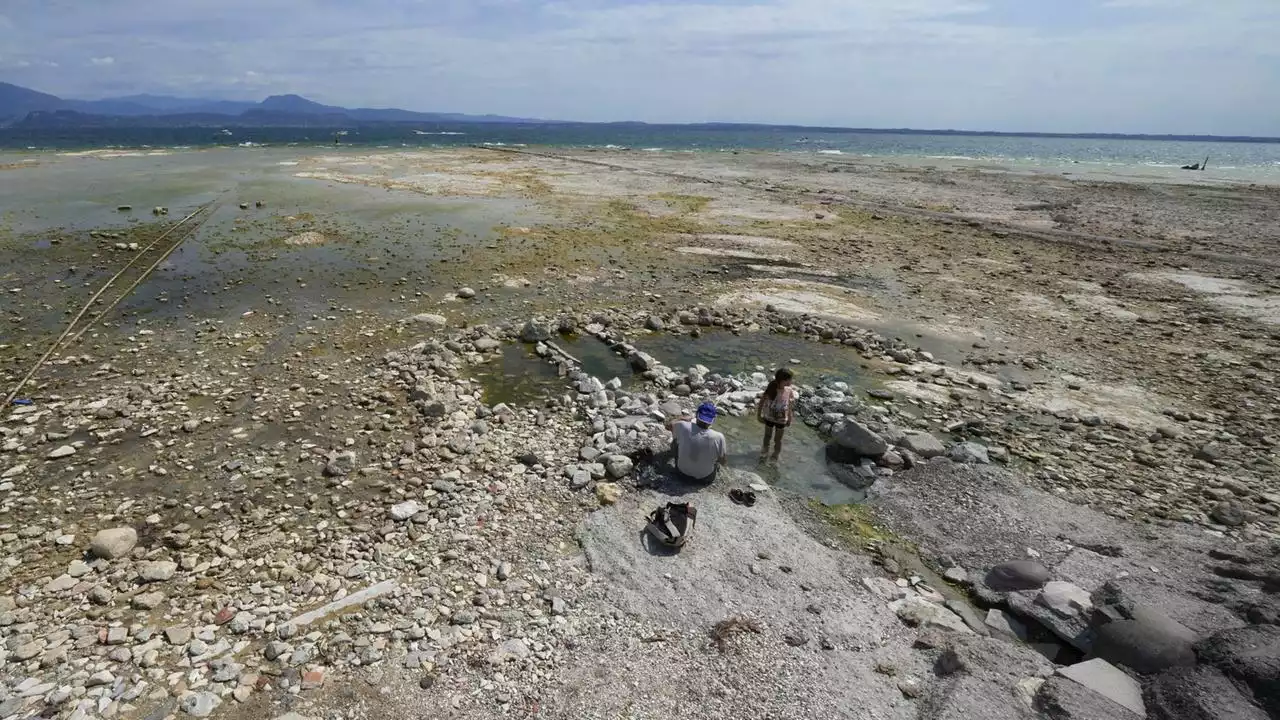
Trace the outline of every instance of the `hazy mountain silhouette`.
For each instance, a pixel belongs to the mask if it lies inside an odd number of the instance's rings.
[[[230,101],[143,94],[89,101],[66,99],[0,81],[0,125],[73,127],[78,126],[135,127],[187,125],[280,126],[344,126],[362,123],[397,122],[477,122],[500,123],[547,122],[533,119],[490,115],[471,115],[455,113],[425,113],[399,109],[349,108],[324,105],[294,94],[270,96],[261,102]]]

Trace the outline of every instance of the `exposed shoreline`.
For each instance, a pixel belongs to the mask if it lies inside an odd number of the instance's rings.
[[[346,148],[243,168],[233,153],[189,171],[181,155],[113,159],[96,170],[22,168],[31,185],[0,233],[1,337],[4,382],[20,376],[73,308],[157,226],[114,211],[116,204],[183,206],[224,192],[228,199],[207,228],[104,326],[38,376],[27,406],[5,409],[0,506],[8,590],[4,681],[54,685],[13,705],[37,711],[52,696],[60,718],[89,701],[85,716],[139,717],[197,694],[223,717],[274,718],[292,706],[305,716],[392,717],[416,705],[455,717],[660,717],[668,711],[643,704],[670,677],[644,668],[685,662],[701,717],[762,717],[774,701],[806,717],[857,717],[856,707],[875,707],[882,717],[1047,717],[1040,694],[1069,692],[1047,659],[1029,646],[986,637],[913,650],[917,636],[862,579],[897,575],[872,567],[866,541],[915,544],[932,572],[958,562],[973,574],[1035,551],[1056,579],[1093,592],[1112,579],[1202,637],[1275,616],[1260,548],[1280,531],[1280,497],[1274,490],[1280,285],[1271,233],[1280,215],[1275,188],[1120,183],[774,154],[504,153],[464,148],[410,153]],[[993,471],[872,463],[871,515],[833,526],[777,490],[751,516],[711,489],[701,496],[706,522],[664,588],[662,562],[622,544],[640,512],[659,499],[621,460],[645,435],[623,421],[716,388],[730,407],[747,391],[696,378],[741,376],[714,348],[717,329],[760,349],[748,364],[769,370],[777,337],[849,353],[857,408],[822,403],[812,425],[825,438],[854,417],[892,438],[893,427],[986,447],[1009,466]],[[475,367],[494,363],[530,318],[546,318],[533,340],[571,328],[583,334],[680,338],[680,355],[653,358],[673,369],[616,389],[555,377],[532,383],[542,394],[498,407]],[[335,597],[394,580],[399,589],[311,636],[288,620]],[[708,646],[705,624],[745,613],[765,624],[725,656]],[[128,525],[141,531],[131,556],[96,560],[83,556],[97,530]],[[112,163],[143,163],[169,180],[97,181]],[[1008,536],[968,537],[956,519],[997,523],[1014,513]],[[971,660],[968,675],[933,677],[930,666],[949,650]],[[61,223],[36,198],[58,186],[73,198]],[[814,392],[831,392],[817,358],[796,368]],[[617,505],[599,508],[602,484],[617,485]],[[960,511],[978,483],[993,499]],[[827,677],[817,695],[800,693],[808,677]],[[752,518],[773,528],[751,537]]]
[[[1093,141],[1103,143],[1148,142],[1152,147],[1141,153],[1098,154],[1097,149],[1020,147],[1006,148],[946,144],[948,140],[1007,140],[1016,142],[1055,139],[1084,141],[1089,138],[1059,138],[1055,136],[918,134],[901,136],[908,146],[917,138],[926,138],[943,144],[909,147],[875,145],[877,138],[893,136],[893,132],[865,134],[871,144],[841,144],[840,138],[851,133],[836,134],[813,141],[798,130],[794,138],[770,135],[767,141],[753,142],[728,134],[718,142],[708,142],[697,134],[667,138],[649,128],[628,140],[606,134],[592,140],[504,131],[486,141],[493,128],[476,127],[474,134],[460,133],[446,141],[422,142],[420,136],[402,137],[393,134],[377,141],[362,141],[333,145],[328,135],[264,136],[253,142],[209,144],[198,139],[185,143],[146,142],[128,135],[120,142],[94,143],[83,146],[16,147],[0,148],[0,169],[21,169],[42,158],[81,158],[108,159],[168,156],[172,154],[216,152],[262,153],[267,152],[368,154],[381,152],[422,153],[476,149],[518,151],[545,154],[596,155],[618,160],[677,154],[791,155],[799,158],[843,160],[877,166],[1067,176],[1078,180],[1213,185],[1280,184],[1280,154],[1271,160],[1230,153],[1220,158],[1222,148],[1234,144],[1229,140],[1201,140],[1100,138]],[[1180,169],[1188,162],[1214,157],[1219,155],[1206,172]],[[1161,154],[1162,144],[1178,148],[1177,154]],[[1272,142],[1245,142],[1237,145],[1268,147]]]

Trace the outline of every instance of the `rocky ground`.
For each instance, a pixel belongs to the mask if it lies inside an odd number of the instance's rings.
[[[396,267],[396,254],[418,258],[401,220],[342,245],[338,220],[261,217],[263,263],[159,276],[158,310],[131,306],[49,365],[0,421],[0,546],[6,592],[0,598],[0,717],[413,717],[667,717],[678,710],[709,717],[1249,718],[1275,712],[1276,532],[1274,363],[1280,318],[1270,237],[1280,202],[1275,189],[1131,184],[782,155],[521,154],[463,151],[300,157],[287,183],[382,189],[429,201],[530,203],[538,217],[504,205],[492,238],[450,243],[426,266]],[[782,336],[852,353],[857,383],[801,377],[800,419],[831,442],[829,474],[872,495],[863,507],[815,507],[739,467],[710,489],[673,487],[649,461],[666,444],[662,422],[708,398],[732,415],[748,412],[776,358],[740,373],[640,351],[646,337],[715,335],[719,331],[757,339],[763,355]],[[6,271],[5,381],[16,382],[43,349],[42,343],[151,226],[123,228],[9,231],[0,253],[27,253],[25,269]],[[702,509],[693,541],[675,557],[645,550],[643,515],[675,494]],[[557,370],[538,396],[495,403],[490,375],[523,342]],[[618,381],[582,372],[561,337],[607,344],[625,368]],[[359,267],[359,287],[346,287],[338,270],[303,266],[323,250]],[[726,491],[753,486],[761,500],[750,509],[728,502]],[[236,228],[260,206],[227,207]],[[309,274],[260,295],[271,276]]]

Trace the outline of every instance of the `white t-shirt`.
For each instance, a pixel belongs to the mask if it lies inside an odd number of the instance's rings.
[[[705,478],[714,472],[720,458],[726,454],[726,442],[723,434],[710,428],[704,429],[689,421],[678,421],[673,426],[673,436],[678,445],[677,470],[695,479]]]

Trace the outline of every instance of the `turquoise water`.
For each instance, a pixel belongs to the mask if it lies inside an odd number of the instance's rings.
[[[346,147],[435,147],[485,145],[628,149],[641,152],[761,150],[881,158],[909,157],[935,160],[1037,167],[1059,170],[1067,166],[1083,166],[1080,170],[1143,169],[1193,179],[1215,178],[1242,181],[1280,182],[1280,142],[1235,142],[1194,139],[1139,139],[936,134],[818,130],[799,128],[731,128],[647,125],[477,125],[404,125],[353,128],[339,140]],[[229,136],[210,128],[118,128],[24,129],[0,128],[0,148],[12,150],[59,150],[116,147],[194,147],[218,145],[291,145],[317,147],[333,145],[333,130],[297,128],[235,128]],[[1202,160],[1209,157],[1209,173],[1181,173],[1177,167]]]

